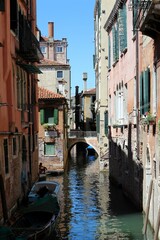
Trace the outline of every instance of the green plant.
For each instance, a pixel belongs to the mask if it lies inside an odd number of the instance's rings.
[[[44,129],[47,130],[56,130],[56,125],[54,123],[50,124],[51,123],[46,123],[44,124],[43,125]]]
[[[150,113],[151,112],[146,112],[141,120],[142,124],[147,124],[147,125],[151,124],[155,124],[156,120],[156,116]]]

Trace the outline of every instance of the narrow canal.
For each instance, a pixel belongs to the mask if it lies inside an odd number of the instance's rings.
[[[143,223],[143,215],[135,209],[133,205],[125,198],[120,189],[110,183],[108,175],[108,171],[99,172],[98,159],[85,159],[81,157],[77,158],[72,157],[69,161],[69,168],[62,176],[49,176],[47,180],[55,180],[61,183],[61,212],[57,230],[58,235],[56,239],[81,240],[148,240],[154,240],[150,230],[147,230],[147,236],[144,237],[142,233]]]

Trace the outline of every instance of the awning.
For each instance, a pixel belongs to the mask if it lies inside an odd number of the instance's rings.
[[[23,68],[23,69],[29,73],[36,73],[34,74],[38,73],[36,74],[42,74],[42,73],[39,68],[33,65],[29,64],[18,63],[19,66]]]

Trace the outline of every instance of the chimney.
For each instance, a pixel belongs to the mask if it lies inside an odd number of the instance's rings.
[[[83,74],[84,88],[84,92],[87,91],[87,73],[85,71]]]
[[[50,38],[54,38],[54,23],[52,22],[48,22],[48,37]]]

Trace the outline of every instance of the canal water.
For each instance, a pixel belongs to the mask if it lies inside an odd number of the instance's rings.
[[[99,173],[99,159],[79,157],[69,159],[69,166],[67,171],[62,176],[48,176],[48,180],[57,180],[61,185],[61,198],[60,202],[61,210],[60,216],[57,228],[57,236],[52,239],[82,240],[153,240],[152,232],[147,227],[147,235],[143,236],[142,232],[143,224],[143,217],[142,213],[137,211],[131,203],[125,198],[120,189],[111,184],[109,177],[108,170]]]

